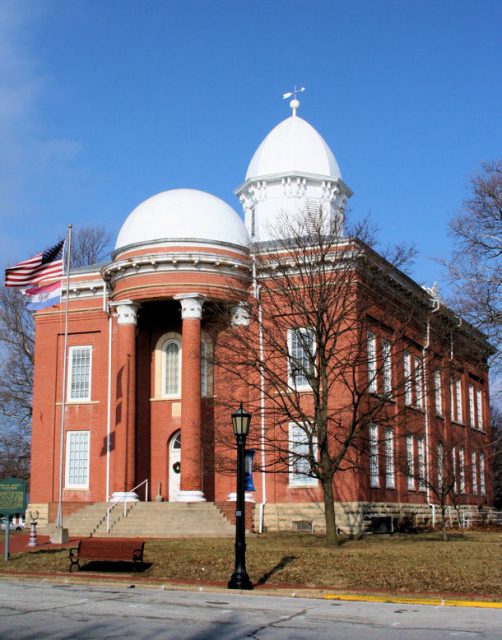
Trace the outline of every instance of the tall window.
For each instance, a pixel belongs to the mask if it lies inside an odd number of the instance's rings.
[[[462,379],[458,378],[455,383],[456,401],[456,419],[459,423],[463,423],[462,389],[461,380]]]
[[[377,371],[376,348],[376,337],[373,333],[369,332],[367,334],[367,343],[368,375],[368,390],[372,393],[377,393]]]
[[[478,485],[477,462],[477,456],[475,451],[471,451],[471,469],[472,489],[472,493],[474,494],[478,493]]]
[[[69,361],[68,384],[67,396],[69,401],[89,401],[91,398],[91,368],[92,346],[75,346],[69,348]]]
[[[180,356],[181,348],[180,344],[177,340],[171,339],[166,342],[163,347],[163,374],[162,397],[176,397],[180,395],[180,377],[181,360]]]
[[[484,430],[483,417],[483,404],[482,391],[478,388],[476,392],[477,398],[477,425],[478,429],[483,430]]]
[[[413,434],[407,434],[406,439],[406,449],[407,471],[407,485],[409,490],[415,490],[415,467],[414,444],[414,438]]]
[[[409,352],[405,351],[404,354],[404,387],[405,405],[412,405],[412,392],[411,369],[411,356]]]
[[[390,395],[392,391],[392,364],[391,343],[385,339],[382,343],[383,371],[383,387],[385,395]]]
[[[422,363],[420,357],[414,357],[414,372],[415,394],[415,403],[418,408],[423,408],[423,403],[422,380]]]
[[[441,416],[443,415],[442,402],[442,393],[441,376],[441,372],[438,367],[434,372],[434,383],[435,403],[435,407],[436,415]]]
[[[88,488],[89,484],[89,449],[90,431],[68,431],[66,441],[66,461],[65,488],[82,489]]]
[[[205,333],[201,337],[201,395],[203,397],[211,396],[212,391],[212,371],[211,364],[212,346],[210,338]]]
[[[426,490],[426,471],[425,448],[425,442],[423,437],[417,437],[417,456],[418,470],[419,490]]]
[[[312,438],[312,451],[309,444],[311,435],[302,425],[295,423],[289,423],[289,450],[290,454],[289,483],[292,486],[311,486],[317,484],[317,478],[313,477],[311,473],[311,466],[310,461],[311,455],[317,459],[317,446],[314,438]]]
[[[472,384],[469,384],[469,423],[472,428],[476,427],[475,422],[475,401],[474,388]]]
[[[378,426],[372,423],[369,428],[369,455],[370,477],[370,487],[379,487],[379,467],[378,444]]]
[[[458,452],[459,474],[459,490],[461,494],[465,494],[465,455],[464,448],[460,447]]]
[[[385,428],[385,468],[386,488],[394,488],[395,486],[394,454],[394,447],[393,430],[390,428]]]
[[[480,491],[481,495],[485,495],[486,493],[485,467],[485,458],[484,454],[480,451],[479,458],[479,463],[480,485]]]
[[[441,441],[437,446],[437,467],[438,487],[440,494],[443,490],[444,474],[444,449]]]
[[[314,365],[315,343],[314,331],[304,328],[298,328],[296,329],[288,330],[288,351],[289,355],[288,362],[288,367],[289,385],[297,389],[306,388],[306,389],[311,387],[309,378],[314,374],[315,369]]]

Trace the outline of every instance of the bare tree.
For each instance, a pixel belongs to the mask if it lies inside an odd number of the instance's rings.
[[[78,267],[96,264],[104,260],[109,254],[111,239],[109,231],[103,227],[99,226],[83,226],[76,229],[73,239],[71,254],[71,259],[72,267]]]
[[[493,469],[494,501],[494,507],[497,509],[502,509],[502,413],[499,407],[492,407],[492,447]]]
[[[217,363],[226,373],[235,390],[248,388],[250,406],[255,414],[264,411],[267,427],[265,435],[266,471],[273,473],[291,473],[321,482],[323,496],[327,546],[338,543],[334,503],[335,478],[342,471],[368,469],[368,442],[369,426],[378,419],[379,425],[396,425],[397,405],[394,401],[403,392],[404,384],[391,374],[391,361],[402,347],[402,336],[410,320],[410,307],[389,284],[392,267],[360,240],[343,237],[323,212],[304,212],[296,218],[284,219],[275,231],[276,241],[254,247],[253,256],[256,279],[253,299],[248,310],[250,323],[248,328],[235,325],[223,332]],[[378,333],[385,336],[385,353],[378,353],[371,338]]]
[[[2,288],[0,292],[0,477],[14,474],[27,479],[29,475],[29,444],[31,425],[34,348],[34,328],[32,314],[26,310],[24,297],[18,288]],[[72,266],[81,266],[94,264],[105,256],[109,242],[109,233],[101,227],[82,227],[75,232],[72,253]]]
[[[502,266],[502,159],[494,162],[483,164],[481,173],[471,179],[471,195],[464,203],[463,211],[451,221],[450,227],[456,246],[451,259],[448,263],[449,273],[454,285],[453,305],[465,319],[484,332],[497,350],[496,361],[500,359],[500,351],[502,335],[502,308],[501,304]]]

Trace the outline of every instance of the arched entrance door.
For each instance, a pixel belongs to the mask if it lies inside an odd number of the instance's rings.
[[[178,500],[180,489],[180,474],[181,452],[181,435],[180,430],[174,433],[169,442],[168,470],[169,482],[169,501],[174,502]]]

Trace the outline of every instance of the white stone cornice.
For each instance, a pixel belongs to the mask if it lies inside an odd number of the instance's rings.
[[[119,325],[137,325],[137,312],[139,305],[131,301],[122,301],[116,304],[117,316],[117,321]]]
[[[181,303],[182,319],[191,319],[189,318],[201,319],[202,315],[202,307],[206,297],[198,293],[192,293],[190,294],[179,294],[174,296],[174,299],[179,301]]]

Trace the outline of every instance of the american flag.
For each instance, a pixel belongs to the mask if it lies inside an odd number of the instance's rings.
[[[54,280],[63,277],[63,250],[65,241],[63,240],[56,245],[12,267],[6,269],[5,274],[5,287],[25,287],[38,284],[42,281],[49,280]]]

